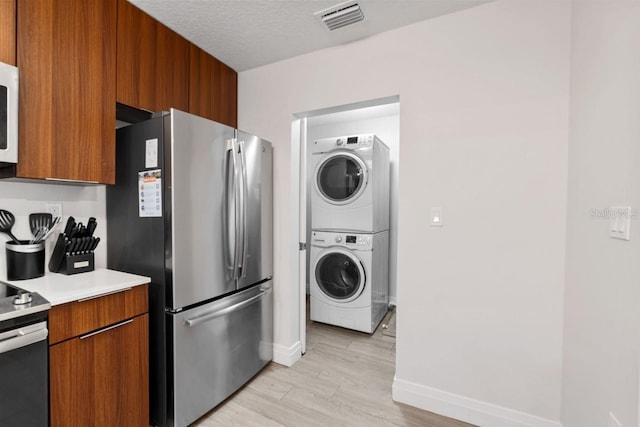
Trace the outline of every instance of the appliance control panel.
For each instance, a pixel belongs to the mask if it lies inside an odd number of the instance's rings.
[[[336,246],[361,250],[372,250],[372,234],[364,234],[345,232],[313,231],[312,234],[312,245],[319,247],[323,247]]]
[[[334,149],[339,148],[354,149],[372,147],[375,138],[374,134],[364,134],[362,135],[345,136],[321,139],[315,140],[313,151],[316,152],[323,152]]]

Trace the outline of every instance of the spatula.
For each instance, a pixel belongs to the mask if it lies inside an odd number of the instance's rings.
[[[0,209],[0,232],[5,233],[10,236],[13,241],[17,244],[21,244],[19,240],[12,234],[11,230],[15,222],[15,217],[11,212],[4,210]]]
[[[53,218],[51,213],[33,213],[29,215],[29,223],[32,234],[35,238],[39,236],[41,237],[45,233],[51,228],[52,224]],[[41,231],[46,228],[44,233]]]

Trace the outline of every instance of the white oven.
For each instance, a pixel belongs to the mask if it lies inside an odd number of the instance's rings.
[[[8,163],[17,163],[18,157],[18,69],[11,65],[0,62],[0,165]]]

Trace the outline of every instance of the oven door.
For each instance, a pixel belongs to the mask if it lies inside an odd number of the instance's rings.
[[[3,427],[48,426],[48,333],[46,321],[0,332],[0,423]]]

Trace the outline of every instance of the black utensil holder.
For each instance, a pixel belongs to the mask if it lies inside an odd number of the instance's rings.
[[[9,240],[5,245],[6,248],[7,280],[11,281],[18,280],[24,280],[36,278],[44,276],[45,247],[44,243],[29,244],[29,241],[20,241],[19,245]]]

